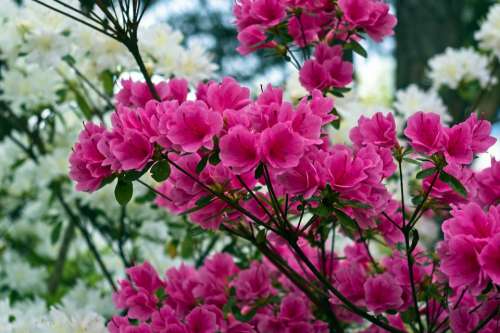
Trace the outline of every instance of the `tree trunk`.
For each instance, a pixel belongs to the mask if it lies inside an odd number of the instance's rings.
[[[403,88],[412,83],[426,83],[425,77],[427,60],[434,55],[443,52],[447,46],[460,47],[463,40],[462,32],[463,28],[461,19],[466,0],[452,0],[448,1],[438,0],[395,0],[396,11],[398,18],[398,23],[396,27],[396,50],[395,54],[397,66],[396,77],[396,88]]]

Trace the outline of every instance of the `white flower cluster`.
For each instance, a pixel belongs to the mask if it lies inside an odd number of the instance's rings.
[[[0,16],[0,57],[7,65],[2,74],[3,79],[0,83],[0,88],[3,92],[0,98],[9,102],[16,113],[24,112],[21,107],[28,109],[55,104],[59,98],[58,93],[63,86],[68,86],[75,75],[75,71],[63,62],[69,56],[75,60],[75,66],[91,82],[96,83],[103,72],[119,73],[137,71],[137,65],[125,47],[117,41],[31,1],[18,8],[12,0],[3,0]],[[205,49],[198,45],[182,46],[183,38],[181,33],[163,23],[140,29],[141,50],[148,65],[154,72],[165,77],[176,76],[183,77],[193,83],[213,77],[217,67],[212,61],[212,57]],[[68,5],[79,6],[78,1],[69,1]]]
[[[442,86],[447,86],[452,89],[458,88],[461,83],[466,83],[478,81],[481,87],[487,87],[491,75],[488,68],[490,59],[471,48],[463,48],[459,49],[447,48],[444,53],[434,56],[429,61],[429,77],[433,83],[433,87],[437,89]]]
[[[0,329],[2,333],[99,333],[103,333],[107,332],[104,319],[101,315],[94,312],[84,310],[70,311],[63,309],[54,308],[47,312],[44,302],[39,301],[18,303],[11,307],[8,301],[0,301]]]
[[[446,107],[437,92],[431,89],[431,90],[424,91],[417,86],[413,84],[404,89],[396,91],[395,98],[394,107],[397,111],[399,116],[406,119],[418,111],[433,112],[439,114],[443,122],[450,122],[452,119]]]
[[[494,54],[500,59],[500,3],[491,6],[485,21],[482,24],[479,31],[476,32],[475,37],[478,41],[481,49],[485,50],[490,51]]]

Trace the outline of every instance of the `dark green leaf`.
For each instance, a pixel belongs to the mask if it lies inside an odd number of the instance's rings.
[[[414,228],[411,232],[412,237],[411,244],[409,251],[411,253],[413,252],[418,244],[419,240],[419,234],[417,230],[415,229]]]
[[[210,195],[202,197],[196,201],[196,206],[199,207],[204,207],[211,203],[213,196]]]
[[[420,166],[422,164],[419,161],[409,158],[406,157],[402,159],[406,162]]]
[[[264,165],[261,163],[260,163],[257,168],[255,172],[255,179],[258,179],[262,177],[264,169]]]
[[[92,117],[93,113],[92,109],[86,99],[76,89],[74,89],[75,97],[77,104],[79,108],[82,112],[86,119],[90,120]]]
[[[209,162],[211,165],[215,165],[219,164],[221,160],[220,161],[219,152],[215,152],[211,154],[209,158]]]
[[[208,161],[208,156],[204,156],[197,165],[196,167],[196,171],[198,174],[202,172],[206,166]]]
[[[348,200],[344,199],[346,200],[340,200],[339,202],[342,206],[346,207],[350,207],[364,209],[370,209],[371,207],[369,204],[363,203],[359,201],[355,200]]]
[[[171,169],[169,163],[165,160],[161,160],[152,166],[151,171],[151,175],[154,180],[158,182],[162,182],[166,180],[170,175]]]
[[[331,213],[331,212],[326,206],[322,205],[317,206],[319,207],[314,207],[310,208],[310,212],[321,217],[327,217],[332,214]]]
[[[131,170],[133,171],[128,171],[124,173],[120,176],[120,179],[130,182],[137,180],[143,176],[150,168],[152,164],[152,162],[149,162],[143,170],[139,171]]]
[[[257,244],[265,244],[266,240],[266,231],[264,229],[260,229],[256,237],[256,240]]]
[[[70,55],[68,54],[62,57],[63,60],[70,65],[74,65],[76,64],[76,60]]]
[[[350,49],[354,51],[356,53],[366,58],[368,55],[367,51],[357,42],[355,41],[351,41],[351,42],[345,45],[345,49]]]
[[[464,197],[467,197],[467,192],[465,188],[458,179],[451,175],[443,171],[441,171],[439,178],[444,182],[450,186],[453,190],[459,194]]]
[[[100,77],[103,87],[104,91],[108,96],[112,96],[114,92],[114,83],[113,76],[110,71],[105,71],[101,73]]]
[[[181,258],[182,257],[186,259],[189,258],[192,258],[192,256],[194,252],[194,241],[192,237],[188,234],[183,240],[181,244],[180,251]]]
[[[130,182],[125,181],[120,179],[117,183],[116,187],[115,188],[115,197],[117,201],[120,205],[124,206],[131,200],[133,193],[133,184]]]
[[[58,222],[54,227],[51,232],[50,239],[51,240],[51,244],[54,244],[59,240],[62,228],[62,222]]]
[[[424,169],[417,173],[416,178],[419,179],[423,179],[436,173],[437,171],[438,170],[434,167],[426,169]]]
[[[334,208],[335,215],[336,215],[340,223],[349,234],[354,235],[357,231],[357,222],[341,210]]]

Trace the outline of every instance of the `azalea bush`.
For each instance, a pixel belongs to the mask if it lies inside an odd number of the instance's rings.
[[[93,192],[89,198],[112,188],[116,201],[125,208],[148,200],[137,200],[138,187],[154,195],[155,204],[169,213],[189,220],[191,233],[214,236],[199,256],[161,274],[148,260],[141,264],[127,258],[120,236],[115,247],[127,268],[112,297],[118,313],[105,324],[111,333],[148,332],[444,332],[497,332],[500,319],[499,287],[500,283],[500,163],[493,159],[490,167],[479,171],[473,168],[474,159],[495,144],[490,122],[484,120],[476,103],[451,125],[445,124],[444,112],[427,112],[426,105],[406,113],[377,112],[359,117],[348,131],[348,142],[338,142],[331,137],[345,121],[336,109],[350,89],[353,78],[353,53],[365,56],[363,38],[379,42],[392,34],[396,21],[387,3],[375,0],[303,1],[277,0],[240,0],[233,6],[242,56],[264,48],[296,67],[304,95],[296,101],[286,101],[282,88],[268,85],[254,92],[230,77],[198,83],[174,71],[170,78],[151,75],[162,58],[154,56],[160,43],[141,44],[141,23],[148,1],[83,2],[83,7],[69,4],[58,8],[50,1],[35,1],[105,35],[124,48],[135,61],[143,79],[124,80],[109,95],[110,118],[87,119],[69,155],[69,175],[78,191]],[[498,61],[496,51],[500,37],[482,28],[481,45],[491,49],[477,76],[461,75],[451,89],[473,81],[481,86],[476,102],[492,85]],[[437,223],[438,245],[429,247],[420,240],[422,224]],[[54,193],[69,217],[74,216],[60,191]],[[103,330],[103,320],[90,317],[97,331]],[[495,22],[496,5],[483,27]],[[119,225],[129,228],[132,221],[126,219]],[[441,81],[439,74],[432,77],[438,87]],[[155,230],[137,237],[154,237]],[[92,253],[97,252],[83,232]],[[62,318],[58,312],[51,312],[51,318]],[[70,315],[63,319],[70,323],[76,319]],[[116,282],[105,273],[111,287]],[[73,57],[64,59],[76,67]],[[227,238],[232,246],[222,246]],[[428,97],[438,100],[437,92]]]

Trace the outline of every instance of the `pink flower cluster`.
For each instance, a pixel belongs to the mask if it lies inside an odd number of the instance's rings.
[[[77,190],[91,192],[97,190],[105,179],[109,177],[114,173],[130,170],[139,170],[145,167],[152,157],[155,143],[164,144],[170,142],[166,136],[166,119],[160,119],[156,113],[158,106],[145,83],[134,82],[130,80],[125,80],[121,82],[123,87],[116,97],[116,111],[112,116],[113,129],[109,131],[105,127],[91,123],[86,124],[70,157],[70,176],[77,184]],[[188,82],[179,78],[157,84],[156,89],[160,95],[164,108],[173,108],[185,101],[188,91]]]
[[[494,285],[500,284],[500,212],[499,163],[493,160],[491,167],[477,173],[470,168],[475,155],[488,149],[494,142],[489,123],[473,115],[463,122],[450,127],[442,125],[438,115],[420,112],[409,118],[405,133],[410,147],[403,147],[397,139],[398,130],[392,114],[377,113],[370,117],[361,117],[350,133],[351,145],[341,145],[330,142],[327,128],[335,117],[332,113],[334,102],[317,89],[294,105],[284,100],[282,90],[268,85],[254,100],[249,90],[228,77],[221,82],[202,83],[191,95],[185,80],[172,80],[156,85],[161,100],[154,100],[144,84],[126,80],[118,95],[111,130],[88,122],[82,132],[70,158],[71,176],[80,190],[95,191],[109,177],[136,172],[141,174],[160,161],[168,163],[171,170],[167,179],[159,183],[157,203],[173,213],[186,213],[191,221],[206,229],[216,230],[222,226],[235,232],[248,232],[250,241],[258,242],[260,231],[265,231],[262,242],[292,270],[321,290],[317,277],[318,272],[355,306],[387,319],[391,325],[403,331],[408,318],[398,314],[413,311],[431,316],[436,324],[443,320],[458,332],[469,332],[498,304],[498,293]],[[205,262],[200,270],[187,266],[169,270],[164,280],[147,264],[131,268],[114,298],[117,308],[127,311],[125,316],[114,318],[109,325],[111,333],[136,332],[326,332],[327,324],[317,320],[318,304],[268,256],[244,269],[237,267],[227,255],[220,254]],[[418,189],[426,205],[412,204],[408,197],[404,206],[387,187],[397,168],[396,163],[415,162],[426,175]],[[442,216],[444,239],[434,256],[418,245],[418,232],[413,228],[421,214]],[[347,307],[342,299],[325,289],[324,295],[339,321],[347,325],[362,322],[362,317]],[[331,251],[329,238],[323,239],[324,228],[345,233],[354,243],[345,248],[343,257]],[[368,238],[383,242],[388,253],[375,261],[366,242]],[[420,295],[434,293],[424,306]],[[370,326],[365,333],[380,332],[380,327]],[[305,212],[312,216],[308,222],[301,222]],[[481,310],[466,313],[472,305]],[[451,291],[449,299],[438,298]],[[322,240],[324,248],[317,249]]]
[[[490,206],[489,211],[485,212],[477,203],[468,203],[454,208],[451,213],[451,217],[444,222],[442,227],[445,238],[440,247],[440,255],[442,259],[441,270],[448,276],[451,287],[456,288],[466,286],[477,292],[481,292],[491,280],[494,284],[500,284],[500,206]]]
[[[108,324],[108,328],[111,333],[213,333],[218,332],[227,333],[275,332],[298,333],[326,333],[328,329],[325,323],[314,319],[310,303],[306,297],[295,289],[280,288],[276,287],[282,277],[266,263],[253,262],[247,269],[239,269],[228,254],[219,253],[208,259],[199,270],[189,266],[183,265],[178,268],[169,268],[163,280],[150,264],[146,263],[127,269],[128,279],[120,281],[120,290],[114,294],[113,299],[117,309],[125,311],[125,315],[113,317]]]
[[[285,33],[293,39],[294,43],[300,47],[304,47],[322,41],[326,41],[330,43],[338,39],[348,40],[357,31],[363,31],[376,41],[380,41],[386,36],[392,35],[397,19],[389,13],[389,6],[380,0],[341,0],[337,3],[328,0],[312,1],[290,0],[237,0],[234,9],[238,31],[238,38],[240,45],[238,49],[240,53],[246,54],[261,48],[277,47],[277,42],[268,40],[267,34],[279,33],[280,26],[285,26]],[[343,15],[338,15],[339,11]]]
[[[348,85],[352,80],[353,70],[351,62],[343,60],[343,48],[350,43],[359,47],[357,41],[361,39],[361,32],[365,32],[373,39],[378,42],[386,36],[392,35],[397,19],[389,13],[389,5],[379,0],[341,0],[337,2],[324,0],[317,1],[285,0],[237,0],[234,9],[240,45],[237,50],[242,54],[247,54],[259,49],[266,49],[273,48],[286,57],[291,57],[300,71],[300,83],[310,92],[316,89],[325,90],[333,88],[342,88]],[[304,63],[301,67],[291,50],[298,47],[305,49],[312,46],[314,50],[314,59],[309,59],[307,50],[303,52]]]
[[[434,182],[431,196],[447,203],[464,203],[469,199],[475,199],[482,203],[492,203],[500,194],[499,188],[491,177],[495,168],[495,160],[491,168],[485,170],[479,174],[475,174],[470,168],[473,158],[476,154],[486,152],[497,140],[491,136],[491,124],[487,121],[478,119],[476,114],[472,114],[467,120],[451,127],[442,126],[439,115],[430,113],[418,112],[409,118],[404,133],[415,152],[428,156],[435,155],[443,156],[447,164],[443,170],[459,180],[468,192],[467,198],[460,196],[446,183],[439,179]],[[433,176],[428,176],[423,182],[423,186],[426,191],[433,182]],[[433,163],[424,163],[423,168],[431,168]]]

